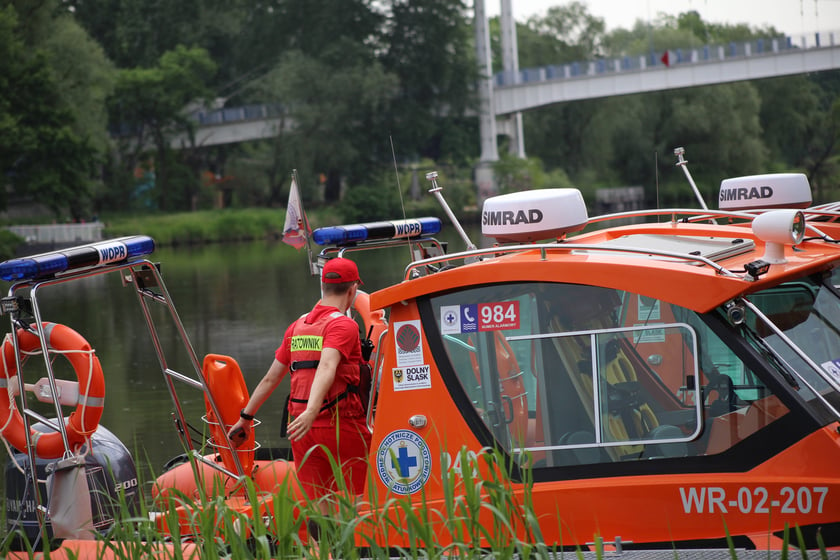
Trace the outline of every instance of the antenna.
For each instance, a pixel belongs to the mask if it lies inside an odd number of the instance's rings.
[[[661,205],[660,200],[659,185],[658,162],[658,152],[656,151],[654,152],[655,162],[655,177],[656,199],[656,207],[659,211]],[[657,223],[661,219],[657,216]]]
[[[476,246],[471,241],[462,227],[457,218],[451,210],[441,193],[442,187],[438,186],[437,181],[438,174],[435,170],[426,174],[426,179],[432,182],[432,186],[429,190],[437,199],[452,222],[461,237],[464,241],[467,247],[467,250],[475,250]]]
[[[678,147],[673,150],[678,159],[676,165],[682,168],[697,199],[704,210],[709,210],[699,191],[687,167],[687,160],[684,159],[685,149],[682,147]]]
[[[693,191],[701,206],[705,210],[709,210],[697,187],[687,167],[687,160],[684,159],[685,149],[682,147],[678,147],[674,149],[674,154],[677,156],[678,160],[676,165],[682,168]],[[717,220],[711,218],[708,223],[717,224]]]
[[[406,220],[406,214],[403,199],[400,181],[393,140],[392,135],[389,135],[389,139],[391,147],[392,153],[392,158],[394,165],[396,180],[401,207],[403,215],[403,220]],[[411,242],[407,239],[407,246],[409,249],[410,256],[410,260],[413,260],[413,256],[411,246]]]

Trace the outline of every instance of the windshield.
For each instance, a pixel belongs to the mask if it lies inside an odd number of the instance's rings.
[[[776,437],[772,427],[791,412],[780,397],[763,382],[775,370],[728,324],[667,302],[619,290],[575,284],[524,282],[471,287],[431,298],[421,312],[427,334],[438,331],[441,342],[431,346],[452,395],[494,439],[486,443],[503,447],[522,463],[535,468],[558,466],[709,456],[724,453],[770,427],[768,438]]]
[[[818,276],[803,278],[752,294],[746,298],[756,309],[750,309],[746,316],[746,324],[756,339],[768,347],[776,354],[789,382],[807,402],[818,398],[827,400],[835,415],[840,402],[838,391],[840,387],[840,298],[831,277]]]

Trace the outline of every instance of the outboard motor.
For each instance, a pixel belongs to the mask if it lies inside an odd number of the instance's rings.
[[[114,434],[100,425],[92,437],[91,451],[85,457],[85,469],[90,495],[93,528],[99,532],[104,532],[113,525],[115,514],[123,502],[127,507],[126,515],[133,515],[139,512],[141,498],[135,463],[128,450]],[[29,456],[17,450],[7,462],[5,472],[6,532],[10,534],[20,529],[31,544],[35,544],[39,534],[39,526],[29,467]],[[47,480],[48,466],[59,459],[38,459],[36,463],[38,480]],[[40,503],[46,508],[48,496],[46,483],[39,483]],[[48,518],[44,538],[53,539],[52,526]],[[31,427],[44,433],[49,428],[39,423]],[[124,497],[120,498],[121,491]]]

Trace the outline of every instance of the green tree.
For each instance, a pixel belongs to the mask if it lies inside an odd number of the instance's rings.
[[[526,26],[532,39],[525,41],[524,48],[520,43],[520,67],[527,67],[534,61],[536,65],[553,64],[574,61],[589,60],[603,54],[602,46],[606,28],[604,20],[590,14],[587,5],[577,0],[564,5],[550,7],[544,17],[534,16],[529,19]],[[547,57],[547,62],[536,62]]]
[[[214,59],[218,55],[223,56],[238,40],[239,35],[246,31],[245,21],[249,14],[248,8],[251,3],[244,0],[181,0],[177,2],[162,0],[64,0],[64,4],[73,12],[77,21],[96,38],[116,65],[121,68],[154,66],[165,52],[174,50],[179,45],[199,46],[208,51]]]
[[[763,141],[760,115],[762,104],[757,87],[747,82],[564,103],[531,111],[525,115],[526,151],[552,167],[560,166],[577,184],[609,186],[644,185],[651,200],[658,196],[670,203],[696,203],[681,173],[674,173],[673,148],[684,146],[693,159],[692,172],[707,201],[712,199],[721,179],[730,176],[766,172],[768,150]],[[562,36],[564,30],[587,28],[588,37],[578,44],[567,44],[555,55],[567,57],[558,61],[567,64],[571,56],[584,61],[600,54],[606,56],[637,56],[693,44],[699,46],[707,40],[721,40],[739,36],[743,30],[706,25],[695,13],[660,18],[653,26],[638,21],[632,31],[620,30],[599,38],[600,27],[591,21],[585,11],[579,9],[553,12],[554,17],[529,21],[528,29],[540,39]],[[534,66],[549,64],[545,59],[534,59]],[[532,52],[552,52],[546,48]]]
[[[477,155],[477,147],[467,144],[453,145],[445,138],[465,123],[467,110],[476,111],[474,87],[477,75],[473,44],[471,39],[472,25],[466,6],[461,0],[395,0],[392,4],[385,37],[387,48],[382,58],[385,69],[399,79],[399,86],[392,104],[393,117],[389,123],[401,153],[408,156],[437,159],[446,156],[463,163]]]
[[[380,114],[387,114],[396,84],[395,78],[385,72],[381,65],[375,61],[369,64],[359,61],[354,65],[335,67],[298,51],[285,54],[282,61],[259,86],[265,96],[271,95],[285,107],[286,126],[277,139],[290,163],[288,169],[295,167],[300,170],[303,184],[314,184],[316,174],[326,174],[324,200],[329,203],[338,201],[341,194],[341,183],[346,180],[354,181],[367,176],[376,160],[370,137],[370,130],[383,130],[378,120]],[[304,198],[312,198],[312,193],[304,193]],[[388,140],[384,138],[379,141],[384,146]]]
[[[47,48],[27,43],[27,39],[35,41],[39,36],[38,28],[29,20],[27,26],[20,26],[16,10],[8,5],[0,10],[0,167],[13,192],[46,204],[60,218],[66,210],[74,220],[83,218],[86,211],[97,159],[94,137],[95,125],[78,121],[76,117],[78,109],[68,104],[78,97],[72,88],[62,89]],[[78,37],[76,31],[64,21],[35,18],[48,26]],[[83,83],[86,76],[82,73],[79,83]],[[4,188],[2,204],[6,205]]]
[[[157,205],[162,210],[182,210],[189,207],[199,188],[198,168],[187,174],[181,168],[189,155],[182,151],[175,155],[170,145],[175,134],[186,134],[194,138],[195,123],[189,118],[189,106],[212,95],[206,84],[215,71],[215,65],[204,49],[178,46],[174,50],[164,53],[155,67],[120,70],[114,94],[110,100],[112,120],[131,133],[122,137],[119,143],[119,160],[123,171],[119,176],[126,177],[144,161],[150,149],[153,156]],[[123,203],[128,193],[122,193]]]

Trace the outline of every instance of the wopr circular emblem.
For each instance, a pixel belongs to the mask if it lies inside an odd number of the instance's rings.
[[[417,349],[420,341],[420,334],[416,327],[412,324],[405,324],[399,328],[396,335],[398,344],[401,349],[406,352],[411,352]]]
[[[406,495],[419,491],[428,481],[431,471],[431,454],[428,446],[421,436],[409,430],[397,430],[387,435],[380,444],[376,456],[378,474],[383,483],[391,489],[395,494]]]

